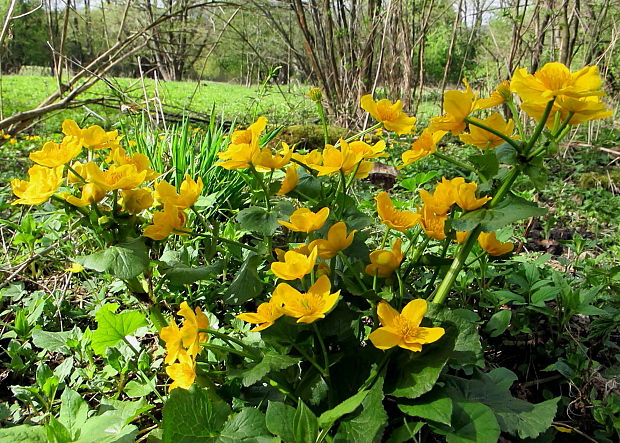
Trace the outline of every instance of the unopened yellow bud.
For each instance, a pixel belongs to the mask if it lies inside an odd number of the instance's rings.
[[[307,96],[312,100],[316,102],[320,102],[322,99],[322,92],[320,88],[313,88],[308,91]]]

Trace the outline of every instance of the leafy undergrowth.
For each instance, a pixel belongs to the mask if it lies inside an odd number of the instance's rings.
[[[268,146],[293,135],[259,119],[246,131],[236,131],[213,118],[208,126],[192,129],[187,121],[164,130],[137,118],[121,122],[127,140],[101,130],[106,142],[118,145],[107,151],[89,150],[84,162],[72,162],[73,176],[106,187],[98,203],[72,207],[66,194],[37,206],[11,204],[15,198],[8,187],[0,187],[1,299],[0,435],[7,439],[68,442],[181,441],[449,441],[615,441],[620,424],[619,358],[620,284],[619,196],[613,186],[590,182],[591,173],[613,175],[617,166],[601,147],[619,134],[612,131],[586,149],[578,143],[560,145],[561,154],[546,159],[545,167],[505,155],[510,146],[481,151],[448,136],[441,151],[399,170],[401,155],[411,148],[412,136],[376,131],[366,143],[338,141],[340,153],[349,145],[369,149],[353,163],[329,171],[329,162],[318,163],[309,151],[321,143],[321,131],[313,131],[291,166],[286,147],[279,145],[262,158],[237,156],[240,145]],[[133,192],[153,186],[159,202],[140,203],[100,175],[130,158],[136,164],[148,157],[144,169],[128,168],[130,176],[157,176],[157,182],[130,187]],[[0,171],[4,182],[31,166],[25,155],[40,146],[40,141],[24,139],[1,149],[21,149]],[[446,205],[444,225],[435,231],[418,223],[430,198],[422,191],[432,192],[430,203]],[[485,225],[495,241],[457,243],[459,234]],[[504,201],[489,207],[516,166],[532,168],[515,180]],[[79,205],[87,185],[72,178],[63,188]],[[442,298],[441,285],[467,246],[466,256]],[[283,191],[292,166],[297,180],[291,190]],[[441,186],[467,194],[471,200],[450,192],[442,201]],[[369,177],[354,180],[363,167]],[[277,302],[281,311],[267,311]]]

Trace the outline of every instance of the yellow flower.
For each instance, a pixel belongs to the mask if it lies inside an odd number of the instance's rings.
[[[265,117],[261,116],[252,124],[245,130],[240,130],[234,131],[231,137],[231,144],[250,144],[259,138],[261,133],[265,130],[267,124],[267,120]]]
[[[308,244],[304,243],[303,243],[293,248],[288,249],[291,251],[294,251],[307,257],[310,255],[311,251]],[[285,251],[279,248],[275,248],[275,252],[276,254],[277,260],[283,262],[285,259],[285,255],[287,251]]]
[[[417,140],[413,142],[411,149],[403,152],[402,157],[403,165],[399,167],[399,169],[425,157],[432,154],[436,151],[437,144],[447,132],[439,130],[431,132],[428,128],[425,129]]]
[[[321,165],[322,161],[322,154],[319,150],[315,149],[306,154],[302,154],[295,152],[292,155],[292,159],[307,166],[311,167],[314,165]]]
[[[75,163],[70,166],[77,174],[79,174],[82,179],[88,181],[88,174],[89,164],[94,162],[90,162],[86,163]],[[83,181],[75,175],[70,169],[67,173],[67,180],[69,184],[77,183],[81,183]]]
[[[429,237],[438,240],[443,240],[446,238],[445,229],[445,223],[447,219],[447,215],[443,214],[436,214],[433,209],[426,205],[424,205],[422,209],[420,222],[425,234]]]
[[[456,242],[461,244],[465,242],[467,238],[471,231],[457,231],[456,230],[455,239]]]
[[[459,136],[460,140],[468,144],[484,149],[491,149],[505,142],[506,141],[502,138],[477,126],[470,124],[469,127],[470,133],[464,133]],[[473,117],[470,119],[481,123],[509,137],[511,137],[514,131],[514,123],[512,119],[509,119],[507,123],[500,113],[494,113],[485,119],[480,119]],[[519,138],[516,135],[514,139]]]
[[[297,185],[299,180],[298,175],[297,168],[298,170],[298,165],[292,165],[287,167],[285,177],[281,184],[280,189],[275,193],[278,195],[285,195],[292,191]]]
[[[420,196],[426,208],[437,215],[445,215],[456,201],[456,188],[465,182],[464,178],[458,177],[448,181],[444,176],[439,184],[438,182],[432,195],[427,190],[419,190]]]
[[[588,66],[576,72],[571,73],[568,67],[560,63],[554,62],[545,64],[540,70],[533,74],[528,74],[526,68],[516,70],[511,80],[511,90],[517,93],[524,103],[545,104],[554,98],[563,96],[575,98],[597,96],[603,96],[602,81],[596,66]]]
[[[41,204],[49,199],[56,191],[62,182],[63,166],[59,166],[55,168],[48,168],[38,165],[34,165],[27,171],[31,180],[27,181],[16,179],[12,180],[11,184],[13,192],[19,199],[15,200],[12,205],[18,204],[35,205]]]
[[[153,224],[148,226],[144,230],[143,235],[154,240],[161,240],[169,236],[175,230],[174,234],[183,235],[183,228],[187,219],[187,217],[184,212],[177,207],[172,205],[164,205],[164,210],[162,211],[155,212],[153,216]]]
[[[190,355],[188,355],[185,351],[181,350],[178,357],[179,362],[166,367],[166,372],[173,382],[169,387],[170,391],[177,388],[189,389],[194,382],[196,377],[195,366],[195,362]]]
[[[319,102],[322,100],[322,92],[320,88],[314,88],[310,89],[307,94],[307,95],[312,101]]]
[[[292,280],[301,279],[312,271],[316,262],[318,251],[315,247],[311,252],[309,256],[303,254],[292,250],[288,251],[284,254],[284,261],[274,262],[271,265],[271,271],[278,277],[284,280]]]
[[[264,117],[259,117],[256,122],[251,125],[245,130],[234,131],[231,137],[231,143],[225,152],[218,153],[218,157],[224,161],[218,162],[217,165],[227,169],[242,169],[250,167],[252,163],[252,159],[259,148],[260,136],[266,127],[267,121]]]
[[[236,317],[246,322],[259,325],[250,330],[252,332],[257,332],[265,329],[273,325],[275,321],[283,315],[281,308],[281,303],[279,306],[277,297],[273,298],[268,302],[263,303],[258,306],[256,313],[246,313],[238,314]]]
[[[147,188],[138,188],[140,189],[122,191],[121,193],[122,199],[121,204],[124,210],[133,215],[137,214],[153,206],[154,200],[151,189]]]
[[[189,175],[186,174],[183,182],[181,183],[179,197],[176,204],[182,208],[189,208],[195,204],[202,191],[204,186],[200,176],[195,182]]]
[[[327,144],[322,153],[322,164],[310,164],[309,166],[319,172],[318,176],[328,175],[338,173],[341,171],[346,174],[351,173],[359,162],[363,160],[363,154],[351,150],[349,145],[344,139],[339,140],[340,148]]]
[[[120,166],[128,164],[133,164],[136,168],[138,172],[147,171],[145,180],[154,180],[159,174],[150,168],[150,162],[147,156],[141,153],[135,153],[132,155],[127,155],[125,149],[119,147],[112,150],[111,154],[108,159],[108,161],[112,160],[116,165]]]
[[[177,315],[184,317],[184,321],[180,331],[183,347],[187,349],[188,356],[196,357],[201,351],[203,347],[199,344],[207,341],[208,337],[207,333],[198,331],[201,329],[209,329],[209,322],[207,316],[201,311],[200,307],[196,307],[194,312],[186,302],[182,302]]]
[[[317,278],[323,275],[330,276],[330,269],[329,265],[325,262],[321,262],[317,265],[316,274]]]
[[[475,210],[481,207],[489,201],[492,197],[487,196],[477,199],[476,196],[477,185],[474,181],[469,183],[462,183],[456,186],[455,191],[455,203],[461,208],[467,211]]]
[[[402,111],[402,102],[399,100],[392,104],[389,100],[383,99],[375,102],[371,94],[361,96],[360,102],[362,108],[368,112],[379,122],[383,123],[385,129],[401,134],[409,133],[413,130],[416,121],[416,117],[410,117]]]
[[[376,271],[377,276],[381,278],[385,278],[391,275],[400,265],[403,259],[403,255],[401,249],[402,243],[402,239],[396,239],[392,246],[392,250],[376,250],[370,253],[369,258],[372,263],[366,266],[365,271],[369,275],[374,276]]]
[[[161,328],[159,333],[161,339],[165,342],[167,353],[164,362],[166,364],[174,363],[179,357],[179,353],[183,350],[182,343],[182,337],[180,329],[172,317],[168,326]]]
[[[582,98],[560,97],[555,101],[546,124],[549,129],[553,129],[557,113],[560,121],[566,120],[571,112],[573,113],[568,123],[571,126],[580,124],[588,121],[607,118],[613,115],[613,111],[609,110],[599,97],[586,97]],[[546,104],[529,103],[524,103],[520,106],[526,114],[538,121],[542,118]]]
[[[74,120],[67,119],[63,121],[62,126],[63,133],[67,136],[63,141],[77,144],[77,145],[95,150],[104,149],[113,149],[119,147],[119,142],[122,137],[118,137],[118,131],[111,131],[107,132],[97,125],[94,125],[87,128],[81,129]]]
[[[318,239],[311,242],[308,247],[312,250],[316,247],[318,252],[318,258],[330,259],[336,256],[338,252],[347,249],[352,244],[356,230],[351,231],[347,236],[347,231],[346,224],[342,221],[334,224],[329,230],[327,235],[327,239]]]
[[[396,346],[412,351],[417,352],[422,351],[422,345],[432,343],[438,340],[445,334],[445,330],[441,327],[429,328],[419,326],[427,310],[427,302],[423,299],[416,299],[409,302],[400,313],[393,308],[385,301],[381,301],[377,307],[377,312],[382,326],[371,333],[369,337],[374,346],[380,349],[389,349]]]
[[[14,145],[17,144],[17,139],[15,138],[10,138],[9,141],[9,143]]]
[[[275,288],[274,295],[282,304],[281,311],[286,315],[297,319],[297,323],[311,323],[321,318],[325,318],[325,314],[331,310],[335,305],[338,299],[340,292],[330,293],[331,287],[329,279],[326,275],[322,275],[308,290],[307,293],[301,293],[286,283],[281,283]]]
[[[509,100],[512,94],[510,90],[510,81],[506,80],[500,83],[492,93],[489,98],[481,99],[476,100],[476,108],[480,110],[481,109],[487,109],[493,107],[498,106]]]
[[[119,166],[111,165],[107,171],[102,171],[96,163],[92,162],[86,163],[87,180],[96,184],[106,191],[117,190],[126,190],[135,188],[143,183],[147,174],[147,170],[138,171],[135,165],[130,164]]]
[[[386,192],[380,192],[375,198],[377,202],[377,208],[378,214],[384,224],[390,228],[403,232],[417,224],[422,216],[414,212],[406,210],[396,210],[389,196]]]
[[[256,170],[260,172],[266,172],[282,168],[288,164],[292,156],[292,152],[288,144],[282,142],[283,149],[280,153],[272,154],[271,149],[266,147],[256,150],[253,155],[251,161]]]
[[[30,153],[29,158],[34,162],[42,166],[52,168],[66,164],[79,155],[82,149],[80,145],[73,143],[68,143],[63,141],[63,143],[46,142],[41,149]]]
[[[309,233],[316,230],[321,229],[328,217],[330,212],[329,208],[325,207],[315,213],[307,208],[300,208],[294,211],[290,217],[290,223],[282,220],[278,220],[279,223],[292,231]]]
[[[478,242],[484,251],[493,256],[498,256],[506,254],[510,252],[514,249],[514,244],[511,242],[506,242],[502,243],[498,241],[496,237],[494,232],[487,233],[483,232],[478,236]]]
[[[259,147],[248,144],[239,144],[237,145],[231,144],[225,152],[218,153],[218,157],[223,160],[215,164],[228,170],[237,169],[244,169],[250,167],[254,154]]]
[[[84,269],[82,265],[74,262],[67,268],[66,267],[65,271],[73,273],[78,273],[83,271]]]
[[[60,194],[60,197],[65,199],[69,203],[74,206],[81,207],[89,206],[93,203],[97,203],[101,201],[105,196],[105,190],[93,183],[86,183],[82,188],[81,194],[81,198],[78,198],[73,195],[68,193],[64,193]]]
[[[451,90],[444,93],[443,108],[446,114],[442,116],[432,118],[429,130],[433,132],[438,130],[449,131],[454,135],[461,133],[466,127],[465,118],[472,112],[477,109],[475,105],[477,96],[471,89],[469,84],[465,78],[462,83],[466,86],[466,91]]]
[[[384,140],[379,140],[376,144],[371,146],[365,142],[357,140],[359,141],[354,141],[348,144],[350,150],[356,154],[357,156],[361,156],[361,159],[373,159],[381,157],[387,157],[390,155],[385,152],[386,144]]]

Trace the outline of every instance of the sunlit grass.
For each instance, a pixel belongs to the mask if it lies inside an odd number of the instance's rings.
[[[199,82],[168,82],[145,79],[144,85],[140,79],[113,78],[104,82],[100,82],[79,98],[113,97],[117,100],[109,101],[113,107],[97,105],[89,105],[74,109],[61,111],[46,117],[40,130],[51,133],[59,129],[61,121],[65,118],[72,118],[79,122],[112,126],[121,118],[120,104],[136,109],[144,109],[148,106],[152,109],[157,108],[157,102],[161,101],[167,111],[180,115],[187,112],[198,113],[205,119],[214,110],[216,115],[227,120],[240,119],[244,122],[249,122],[259,115],[264,115],[271,121],[282,124],[298,123],[314,118],[314,108],[311,101],[305,97],[305,87],[295,87],[270,85],[264,86],[246,86],[207,81]],[[1,85],[2,105],[2,113],[4,117],[33,108],[57,89],[56,79],[52,77],[36,76],[3,76]]]

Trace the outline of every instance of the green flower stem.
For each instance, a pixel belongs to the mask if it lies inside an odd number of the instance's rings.
[[[327,122],[324,109],[321,102],[317,100],[316,104],[318,113],[320,117],[322,125],[324,139],[324,143],[327,144],[329,143],[329,138]]]
[[[487,208],[492,209],[500,203],[509,192],[512,186],[519,175],[521,171],[518,167],[511,169],[506,178],[495,195],[489,203]]]
[[[373,131],[373,130],[377,129],[382,126],[382,123],[378,123],[358,133],[353,136],[346,139],[345,140],[347,143],[353,141],[358,138],[361,137],[366,134]]]
[[[435,295],[432,301],[438,304],[442,304],[445,300],[456,279],[464,264],[466,259],[477,240],[478,237],[482,229],[480,225],[479,225],[471,231],[467,239],[458,252],[440,285],[437,290]]]
[[[400,312],[400,310],[402,306],[404,295],[404,285],[399,271],[397,270],[395,271],[398,283],[399,291],[398,307],[397,308]]]
[[[388,236],[390,232],[390,228],[386,226],[386,230],[382,239],[381,246],[380,244],[379,250],[381,250],[384,248],[387,241]],[[376,270],[373,277],[373,291],[376,292],[376,290],[378,279],[378,270]]]
[[[321,430],[321,431],[317,437],[316,443],[320,443],[324,441],[328,434],[330,430],[333,425],[329,425]]]
[[[482,229],[479,225],[471,231],[465,242],[459,250],[436,292],[432,302],[439,304],[443,304],[459,273],[463,267],[468,256],[471,250],[475,244]],[[516,179],[521,172],[519,168],[513,168],[509,173],[499,189],[493,198],[487,206],[490,210],[499,204],[509,192]]]
[[[427,285],[427,289],[425,292],[425,298],[429,297],[432,290],[434,284],[439,274],[441,267],[442,266],[437,266],[434,271],[430,281]],[[442,260],[446,256],[448,248],[449,248],[451,241],[450,239],[446,239],[443,246],[441,256]]]
[[[528,161],[536,157],[545,152],[548,146],[548,143],[544,143],[544,144],[533,152],[529,154],[527,159]]]
[[[221,237],[215,236],[211,234],[202,233],[190,230],[182,230],[174,229],[173,232],[183,234],[188,234],[203,237],[209,238],[213,240],[219,241],[243,248],[251,251],[257,253],[260,251],[257,248],[229,239]]]
[[[512,139],[508,136],[484,124],[472,119],[468,117],[465,117],[465,122],[478,127],[495,135],[499,137],[508,143],[512,146],[518,151],[520,150],[519,144]]]
[[[422,255],[427,246],[431,239],[430,237],[426,237],[422,243],[417,247],[416,247],[412,256],[411,261],[412,264],[416,264]]]
[[[432,155],[436,157],[452,164],[458,167],[474,173],[478,176],[484,181],[486,181],[486,179],[480,175],[478,171],[472,166],[452,157],[435,151]]]
[[[407,236],[409,240],[409,243],[403,254],[406,257],[409,251],[415,244],[420,234],[421,230],[421,228],[419,224],[417,224],[414,228],[414,232],[411,234]]]
[[[52,195],[51,199],[60,202],[64,204],[66,209],[73,210],[74,210],[86,217],[88,217],[90,213],[87,210],[82,207],[73,206],[64,199],[56,195]]]
[[[296,344],[292,342],[290,342],[291,345],[313,366],[314,366],[321,375],[326,377],[327,375],[325,372],[324,368],[319,365],[314,358],[309,355],[300,347]]]
[[[135,356],[139,356],[140,352],[138,349],[137,350],[126,337],[123,337],[122,339],[128,346],[134,354]]]
[[[358,391],[362,391],[371,387],[374,383],[378,376],[383,372],[389,361],[389,358],[392,354],[396,348],[392,348],[385,351],[381,360],[374,370],[372,370],[369,376],[359,389]]]
[[[350,187],[354,180],[356,175],[357,174],[363,160],[361,160],[361,161],[357,163],[347,182],[346,183],[346,188]]]
[[[369,290],[368,289],[358,274],[353,268],[350,262],[346,256],[342,251],[338,251],[338,255],[341,259],[343,263],[354,277],[357,282],[365,292]]]
[[[482,253],[478,255],[468,263],[466,263],[467,268],[468,267],[472,265],[486,255],[488,254],[485,252]]]
[[[267,188],[263,180],[263,179],[256,170],[253,165],[250,165],[250,170],[252,174],[255,178],[264,192],[264,196],[267,208],[267,211],[271,212],[271,205],[269,197],[269,193]]]
[[[326,383],[328,387],[328,402],[330,407],[333,407],[333,390],[331,385],[330,370],[330,364],[327,349],[322,336],[318,327],[313,321],[312,326],[317,337],[322,351],[324,364],[325,368],[325,374],[324,378]]]
[[[314,323],[313,321],[312,326],[317,337],[322,351],[325,369],[325,373],[329,375],[329,368],[330,366],[329,359],[326,346],[322,337],[322,335],[315,322]]]
[[[532,136],[529,140],[524,150],[523,154],[527,157],[530,151],[540,136],[545,126],[547,120],[552,109],[555,99],[555,98],[548,102],[544,111],[541,119],[536,127],[534,132]]]
[[[560,137],[564,131],[567,127],[570,121],[574,115],[574,111],[571,111],[565,120],[555,133],[553,134],[556,139],[556,141],[558,141],[563,137]]]
[[[83,183],[87,183],[87,181],[71,166],[67,163],[66,165],[69,171],[74,175]]]
[[[196,209],[193,205],[190,208],[192,211],[196,216],[199,221],[205,229],[206,230],[211,230],[211,227],[205,219]]]
[[[330,259],[330,273],[329,278],[330,276],[330,282],[333,287],[335,283],[335,276],[336,262],[336,258],[335,256]]]
[[[342,202],[340,208],[340,213],[338,219],[341,219],[344,212],[346,201],[346,189],[347,191],[346,178],[344,172],[341,168],[339,172],[340,174],[340,182],[341,194]]]
[[[113,197],[112,195],[113,201],[113,208],[112,213],[115,217],[117,215],[119,211],[118,200],[118,191],[116,188],[113,192]]]
[[[307,165],[293,158],[291,158],[291,162],[295,163],[303,167],[308,172],[312,175],[318,174],[316,173],[318,172]]]
[[[525,140],[525,132],[520,118],[519,117],[519,112],[516,107],[514,100],[511,97],[510,99],[506,101],[506,103],[511,112],[519,134],[522,140]]]
[[[276,380],[274,376],[267,375],[266,377],[270,382],[274,386],[288,398],[296,405],[298,401],[298,397],[294,394],[294,390],[289,384],[282,380]]]
[[[206,333],[218,338],[230,341],[240,346],[249,352],[256,354],[258,358],[261,354],[256,352],[253,347],[250,346],[241,341],[241,340],[224,333],[210,329],[199,329],[199,332]]]

